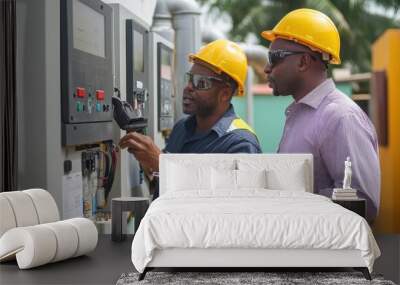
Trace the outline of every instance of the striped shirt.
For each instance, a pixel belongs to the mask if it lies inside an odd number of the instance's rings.
[[[314,157],[314,192],[325,195],[330,195],[332,188],[342,188],[344,173],[344,162],[349,155],[352,162],[352,182],[351,187],[358,190],[358,196],[367,200],[367,220],[372,221],[376,216],[379,208],[380,198],[380,173],[377,138],[374,127],[365,113],[349,98],[337,89],[332,79],[327,79],[299,101],[291,103],[286,110],[286,121],[282,138],[277,152],[284,153],[311,153]]]

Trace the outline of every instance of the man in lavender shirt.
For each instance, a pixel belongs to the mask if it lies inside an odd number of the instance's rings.
[[[292,96],[294,101],[286,110],[286,121],[278,152],[283,153],[312,153],[314,158],[314,192],[330,196],[333,188],[339,188],[343,187],[344,163],[346,157],[350,157],[352,164],[352,188],[357,189],[359,197],[367,199],[367,221],[372,222],[378,213],[380,198],[380,173],[377,137],[374,127],[365,113],[349,98],[337,89],[334,82],[327,75],[327,64],[333,61],[329,54],[320,51],[307,44],[301,44],[297,41],[281,38],[277,35],[272,39],[263,33],[264,37],[272,41],[269,52],[269,62],[265,68],[269,84],[275,96]]]

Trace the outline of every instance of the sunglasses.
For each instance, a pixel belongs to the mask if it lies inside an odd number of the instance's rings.
[[[203,75],[190,73],[191,72],[187,72],[186,74],[185,72],[185,82],[190,83],[191,83],[193,87],[197,90],[206,90],[211,89],[213,84],[212,81],[215,81],[228,84],[222,79],[217,77]]]
[[[275,50],[271,51],[271,49],[268,53],[268,64],[272,67],[274,66],[285,59],[287,57],[292,55],[301,54],[309,54],[313,60],[316,60],[316,58],[311,54],[307,52],[303,51],[295,51],[279,50]]]

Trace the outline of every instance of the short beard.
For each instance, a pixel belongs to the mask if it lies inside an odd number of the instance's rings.
[[[186,115],[192,115],[193,113],[194,112],[190,112],[183,110],[183,113]]]
[[[275,96],[281,96],[280,92],[278,91],[276,81],[271,77],[269,77],[268,80],[271,84],[270,87],[272,84],[272,95]]]
[[[277,96],[275,97],[282,96],[288,96],[292,95],[293,88],[294,86],[294,89],[298,88],[299,83],[294,83],[286,84],[291,88],[285,88],[287,89],[283,91],[278,89],[278,87],[274,79],[270,80],[274,83],[273,94],[273,96]]]
[[[277,96],[282,96],[278,91],[277,89],[273,89],[273,96],[279,97]]]
[[[213,105],[209,105],[200,107],[196,107],[196,109],[194,110],[187,111],[183,109],[183,113],[187,115],[195,115],[201,117],[207,117],[213,114],[217,108],[217,104]]]
[[[202,117],[208,117],[215,113],[215,112],[217,108],[217,104],[213,105],[203,106],[197,109],[196,114],[197,116]]]

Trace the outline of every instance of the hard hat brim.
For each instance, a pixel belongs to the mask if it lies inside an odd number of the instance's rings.
[[[271,30],[267,30],[269,31],[263,31],[261,34],[262,37],[267,40],[272,42],[273,41],[276,39],[275,33]]]

